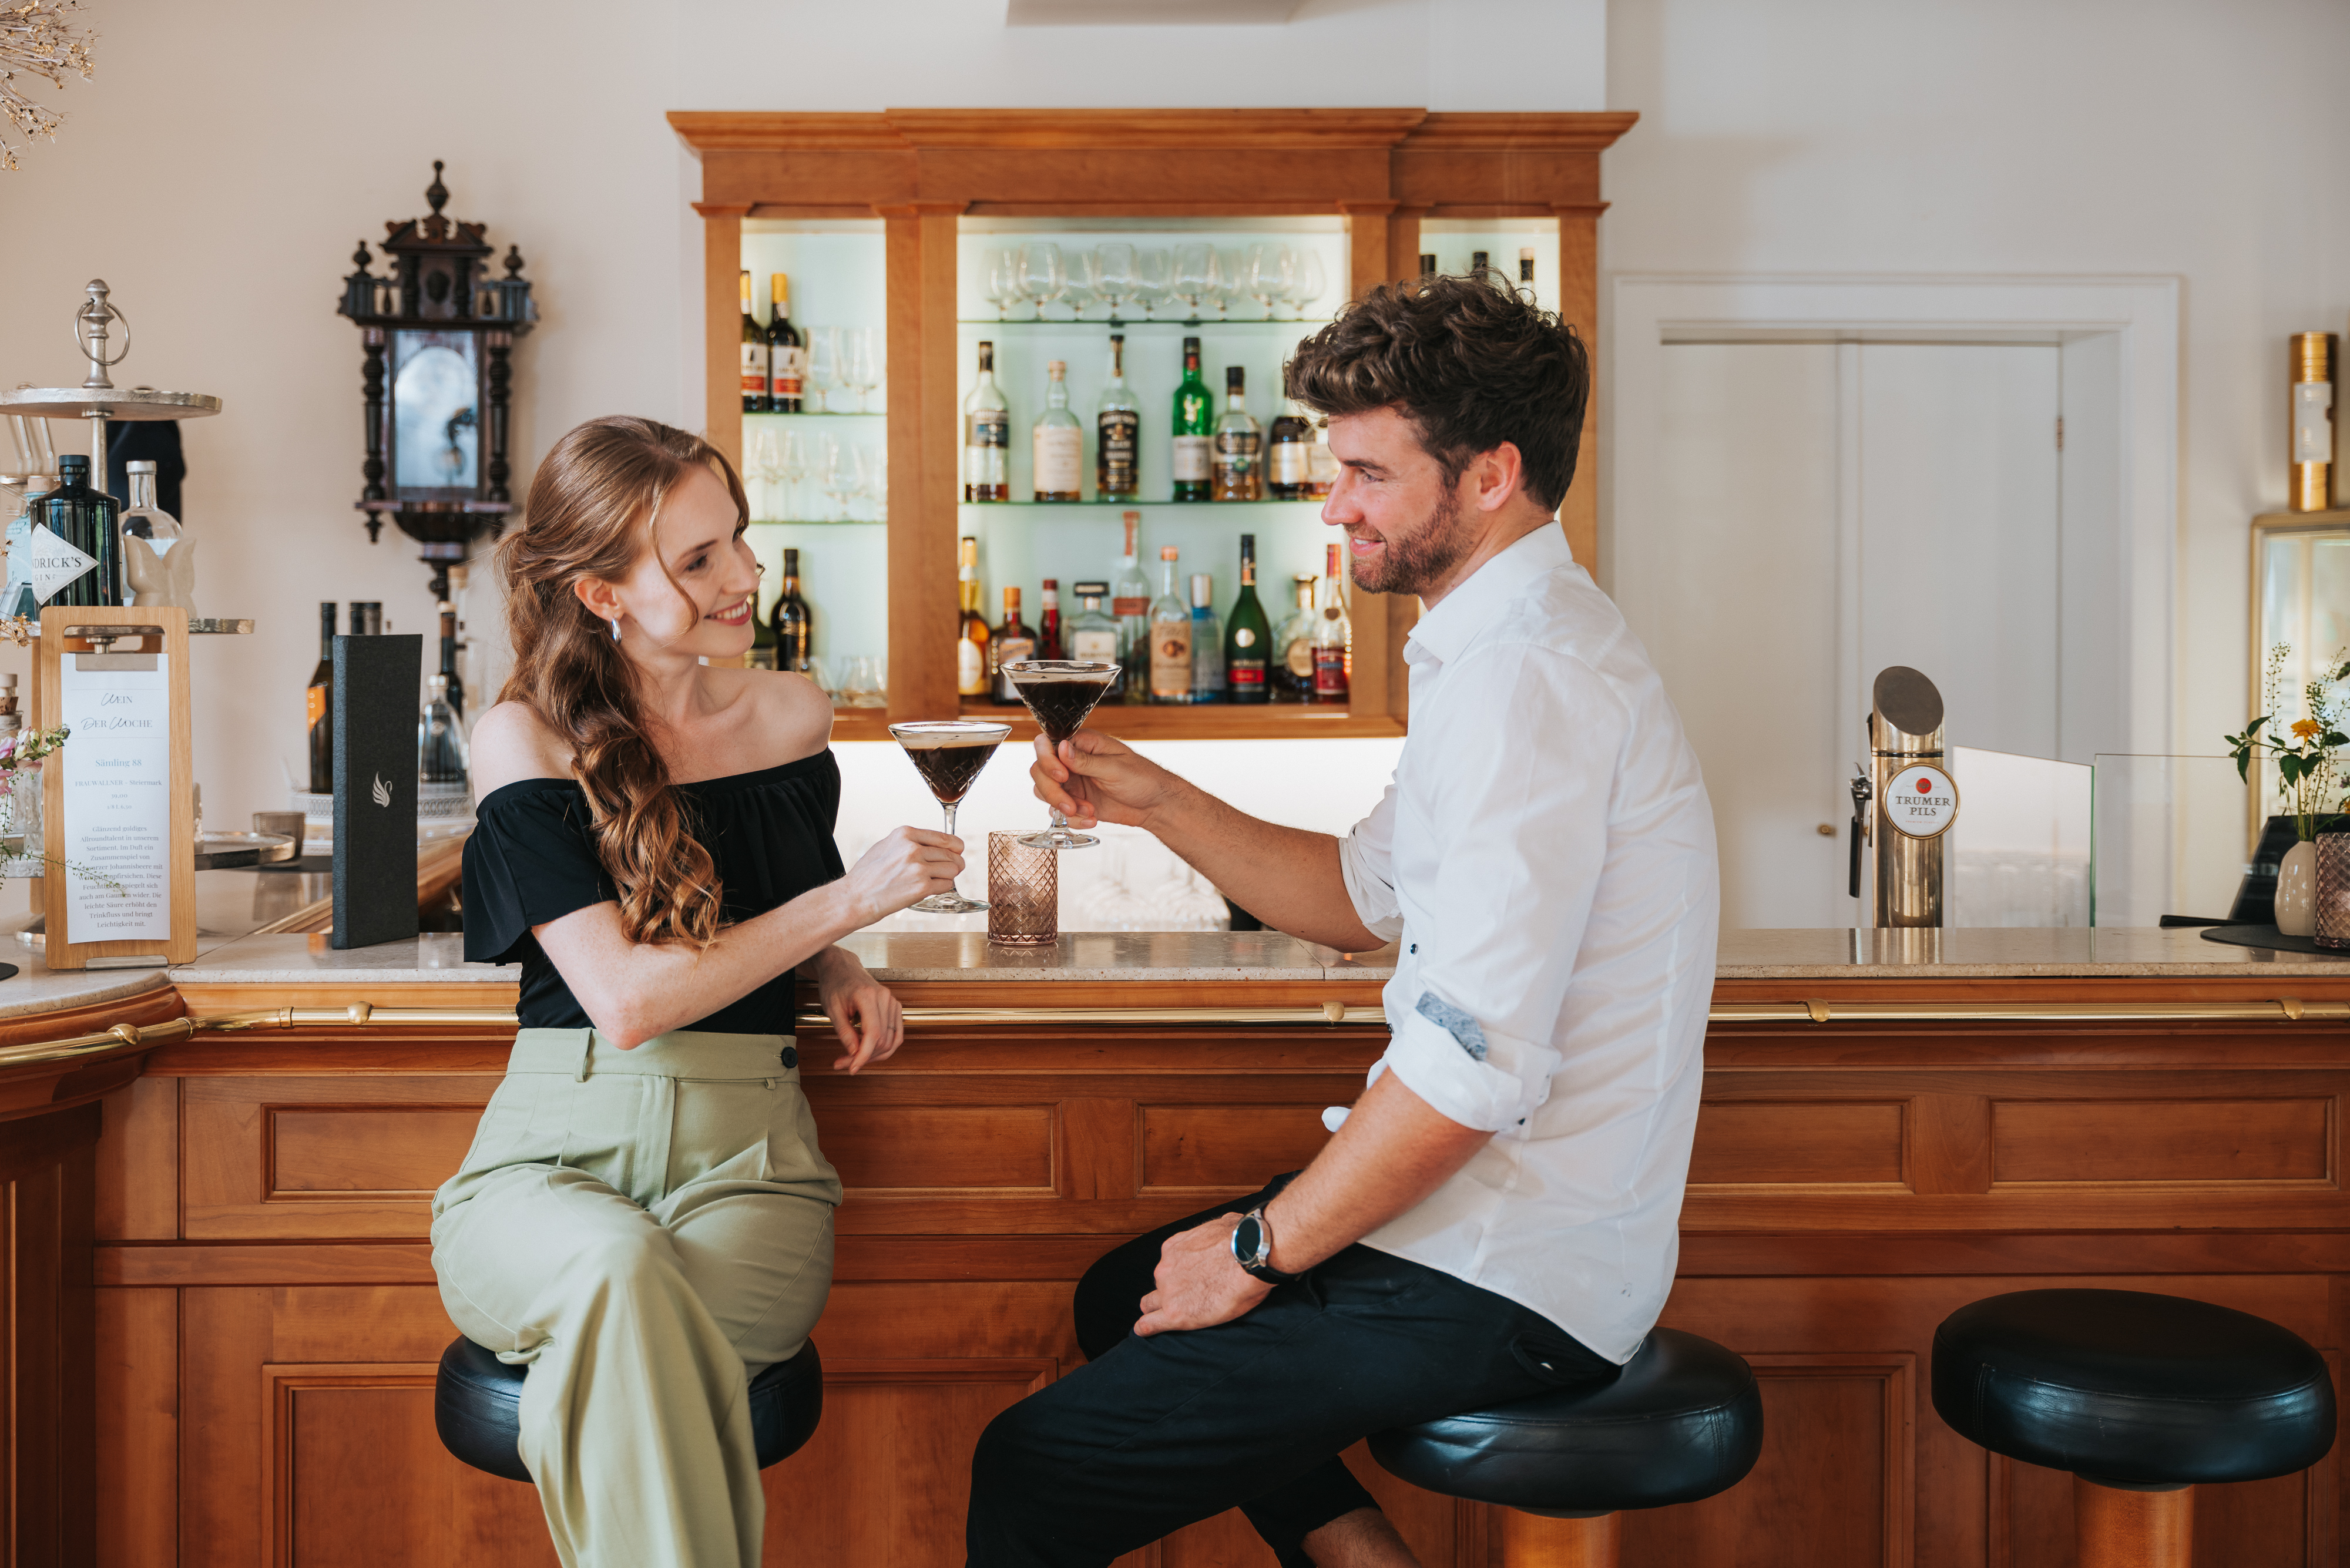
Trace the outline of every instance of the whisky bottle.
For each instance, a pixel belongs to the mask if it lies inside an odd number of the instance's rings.
[[[771,320],[765,333],[770,362],[771,408],[775,412],[797,413],[802,412],[806,354],[803,337],[789,319],[787,275],[778,272],[771,275]]]
[[[1172,424],[1172,498],[1176,501],[1205,501],[1211,498],[1212,456],[1215,420],[1211,396],[1201,375],[1200,337],[1187,336],[1183,340],[1183,376],[1173,396]]]
[[[306,695],[309,767],[309,792],[328,796],[333,793],[332,652],[337,626],[337,604],[328,600],[320,604],[320,657],[310,677]]]
[[[1218,424],[1214,440],[1214,462],[1211,499],[1222,502],[1243,502],[1257,500],[1263,436],[1262,427],[1247,410],[1244,367],[1232,366],[1226,369],[1226,409]]]
[[[1035,658],[1034,636],[1021,619],[1022,590],[1016,586],[1003,588],[1003,618],[991,638],[989,658],[992,700],[1000,704],[1020,704],[1021,699],[1015,685],[1002,667]]]
[[[1062,623],[1056,578],[1048,577],[1042,580],[1040,595],[1040,618],[1034,657],[1040,659],[1061,660],[1066,657],[1063,650]]]
[[[784,553],[784,577],[773,618],[776,644],[776,663],[782,670],[806,673],[812,665],[813,623],[812,610],[801,593],[798,550],[787,547]]]
[[[1085,661],[1118,661],[1120,658],[1120,631],[1118,622],[1104,611],[1103,605],[1109,593],[1109,585],[1097,579],[1073,583],[1072,591],[1079,597],[1079,609],[1069,621],[1066,639],[1069,658]],[[1104,700],[1110,700],[1116,693],[1108,693]]]
[[[1034,499],[1038,502],[1074,502],[1081,500],[1083,441],[1081,425],[1070,411],[1065,360],[1049,360],[1045,406],[1032,429],[1032,447]]]
[[[740,332],[742,412],[750,413],[768,411],[771,406],[768,342],[754,314],[753,276],[746,267],[740,272]]]
[[[1326,573],[1321,587],[1320,604],[1313,632],[1313,701],[1344,704],[1349,698],[1351,659],[1351,628],[1345,601],[1339,545],[1326,545]]]
[[[1254,535],[1241,535],[1241,587],[1227,626],[1224,641],[1224,673],[1230,701],[1250,705],[1269,701],[1268,656],[1271,647],[1271,629],[1255,588],[1256,567]]]
[[[1150,596],[1149,583],[1139,567],[1140,512],[1124,512],[1124,545],[1110,606],[1119,631],[1118,657],[1124,667],[1122,684],[1124,701],[1136,704],[1149,701]]]
[[[977,538],[964,535],[960,542],[959,591],[961,613],[957,656],[958,695],[983,699],[989,695],[990,665],[987,659],[992,633],[982,608],[982,586],[977,576]]]
[[[1315,576],[1300,572],[1293,579],[1293,607],[1275,630],[1268,682],[1276,700],[1302,701],[1310,699],[1313,684],[1313,632],[1317,615],[1315,607]]]
[[[1139,410],[1123,376],[1124,334],[1111,334],[1109,379],[1100,398],[1097,420],[1097,500],[1134,500],[1139,494]]]
[[[1161,549],[1161,592],[1151,606],[1149,634],[1149,700],[1154,703],[1188,704],[1192,699],[1192,628],[1191,607],[1179,593],[1177,576],[1179,548],[1170,545]]]
[[[1194,704],[1218,702],[1225,700],[1226,681],[1222,629],[1213,607],[1213,575],[1199,572],[1191,576],[1191,654],[1192,658],[1191,701]]]
[[[984,340],[978,344],[978,380],[964,402],[964,501],[971,504],[1009,501],[1008,465],[1009,419],[1007,404],[995,381],[993,344]]]
[[[1283,412],[1274,421],[1267,436],[1265,469],[1265,490],[1274,499],[1300,500],[1310,497],[1313,481],[1311,450],[1315,443],[1313,425],[1295,400],[1285,400]]]

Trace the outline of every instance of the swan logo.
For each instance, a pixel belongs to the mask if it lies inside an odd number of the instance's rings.
[[[391,788],[381,777],[380,774],[374,776],[371,794],[374,804],[380,807],[388,808],[391,802]]]

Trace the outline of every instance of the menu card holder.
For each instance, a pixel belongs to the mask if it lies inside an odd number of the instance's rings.
[[[34,722],[44,731],[64,723],[72,731],[65,744],[42,764],[45,850],[51,862],[41,880],[47,967],[66,971],[145,958],[186,964],[196,957],[195,837],[186,612],[175,607],[47,607],[42,610],[34,670]],[[110,630],[143,651],[112,651],[121,644],[94,645],[87,633]]]
[[[338,636],[333,639],[334,818],[332,949],[343,950],[413,938],[420,933],[416,893],[418,762],[416,695],[421,679],[421,637],[417,635]]]

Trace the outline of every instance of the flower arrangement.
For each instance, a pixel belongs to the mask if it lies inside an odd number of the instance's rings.
[[[2265,662],[2262,706],[2269,711],[2252,720],[2242,733],[2224,737],[2246,783],[2254,759],[2272,760],[2278,768],[2280,794],[2291,801],[2302,841],[2314,839],[2318,815],[2341,783],[2335,751],[2350,743],[2342,725],[2350,715],[2350,699],[2342,684],[2350,678],[2350,656],[2341,654],[2303,686],[2302,695],[2306,715],[2284,727],[2291,743],[2280,739],[2274,724],[2283,711],[2283,671],[2292,653],[2289,643],[2272,646]]]

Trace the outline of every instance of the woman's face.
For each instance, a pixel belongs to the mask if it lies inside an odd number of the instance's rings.
[[[709,470],[697,467],[669,492],[654,528],[653,549],[643,553],[625,578],[609,586],[620,610],[623,649],[700,656],[714,660],[737,659],[752,646],[758,580],[756,561],[744,537],[744,527],[727,488]]]

